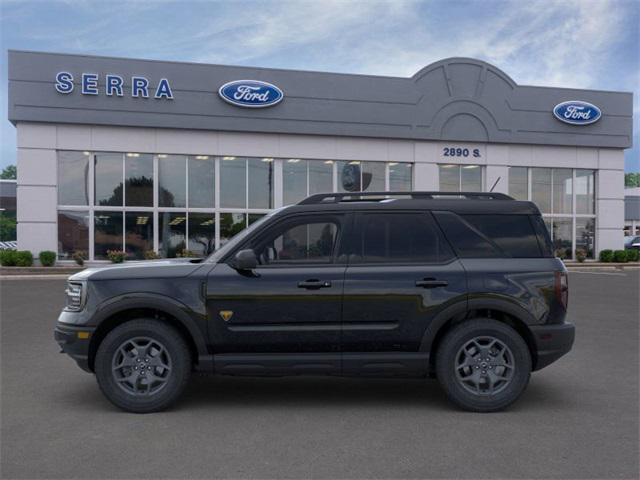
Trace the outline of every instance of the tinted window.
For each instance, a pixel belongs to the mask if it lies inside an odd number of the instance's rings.
[[[280,228],[276,232],[268,233],[266,239],[258,241],[258,246],[254,248],[258,257],[260,264],[296,264],[319,263],[331,263],[338,232],[338,222],[325,219],[302,220],[287,224]]]
[[[451,250],[438,229],[429,215],[424,213],[375,213],[360,215],[358,233],[355,237],[354,253],[351,257],[351,262],[376,263],[437,263],[449,260],[453,257]]]
[[[459,256],[465,258],[476,258],[499,257],[505,256],[501,252],[494,247],[483,234],[473,228],[461,218],[455,214],[450,212],[434,212],[435,217],[442,228],[447,238],[451,243]]]
[[[464,215],[463,218],[470,224],[490,239],[508,256],[516,258],[523,258],[540,257],[540,250],[537,237],[528,215]]]
[[[538,238],[538,242],[544,257],[553,257],[553,249],[551,239],[548,228],[542,216],[540,215],[532,215],[530,217]]]

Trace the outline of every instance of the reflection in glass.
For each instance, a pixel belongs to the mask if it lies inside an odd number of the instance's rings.
[[[74,252],[80,251],[84,252],[84,258],[88,260],[89,242],[89,211],[58,211],[58,255],[60,259],[71,259]]]
[[[354,192],[361,191],[361,162],[357,161],[340,161],[336,162],[338,177],[338,192]]]
[[[102,206],[123,206],[123,192],[122,188],[123,176],[123,155],[118,153],[95,153],[95,166],[94,170],[95,182],[95,204]]]
[[[308,194],[311,195],[317,193],[333,192],[333,161],[316,161],[312,160],[308,161],[309,177],[309,189]]]
[[[220,213],[220,245],[224,245],[228,241],[234,236],[246,227],[245,213]]]
[[[456,165],[439,165],[439,190],[445,192],[460,192],[460,166]]]
[[[517,200],[528,200],[528,180],[527,167],[509,167],[509,195]]]
[[[461,191],[470,192],[482,192],[482,168],[477,165],[465,165],[461,167]]]
[[[222,208],[246,208],[246,158],[224,157],[220,161],[220,200]]]
[[[262,159],[248,159],[248,208],[272,208],[273,165],[273,158],[264,158]]]
[[[108,212],[98,211],[94,213],[94,255],[95,259],[107,259],[107,250],[123,250],[123,212]]]
[[[126,212],[125,217],[125,250],[128,254],[128,258],[139,259],[145,259],[144,253],[153,249],[153,214],[150,212]]]
[[[595,214],[595,172],[592,170],[582,170],[580,169],[575,171],[576,177],[575,187],[576,203],[576,213],[581,214]]]
[[[90,156],[88,152],[62,151],[58,151],[58,205],[88,205],[89,167],[89,162]]]
[[[361,167],[362,174],[361,185],[362,191],[369,191],[373,192],[380,191],[385,191],[385,173],[386,167],[384,162],[362,162]]]
[[[306,160],[293,159],[289,159],[283,162],[283,199],[284,205],[290,205],[298,202],[307,196],[307,171],[308,165]]]
[[[410,163],[401,163],[392,162],[388,163],[389,169],[389,191],[412,191],[412,177],[413,165]]]
[[[564,259],[572,259],[572,217],[566,218],[552,218],[552,237],[554,248],[554,252],[555,256]]]
[[[553,169],[553,213],[562,214],[572,214],[572,169]]]
[[[586,253],[586,258],[594,258],[595,240],[595,218],[576,218],[576,250],[583,249]]]
[[[125,156],[125,201],[127,206],[153,206],[153,156],[149,154],[127,153]]]
[[[186,249],[186,212],[160,212],[158,216],[159,220],[159,252],[162,257],[173,258],[182,255],[182,251]]]
[[[186,207],[186,157],[177,155],[158,155],[158,178],[159,182],[158,201],[160,207]]]
[[[191,212],[188,217],[189,233],[189,250],[200,256],[207,256],[215,250],[215,213],[195,213]]]
[[[189,194],[189,208],[215,208],[215,161],[213,157],[205,156],[192,156],[188,158]]]
[[[537,205],[541,212],[546,213],[551,213],[551,168],[531,168],[531,200]]]
[[[252,225],[252,224],[260,219],[266,215],[267,214],[260,214],[250,213],[252,214],[248,214],[248,225]]]

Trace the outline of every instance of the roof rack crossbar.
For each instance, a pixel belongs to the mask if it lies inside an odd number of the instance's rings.
[[[394,191],[384,192],[379,191],[375,192],[352,192],[330,193],[320,193],[309,196],[298,203],[298,205],[305,205],[325,203],[338,203],[342,201],[350,201],[367,200],[362,197],[380,197],[384,199],[395,196],[409,197],[413,199],[437,199],[443,197],[454,197],[468,199],[495,200],[513,200],[513,198],[503,193],[491,192],[449,192],[427,191]]]

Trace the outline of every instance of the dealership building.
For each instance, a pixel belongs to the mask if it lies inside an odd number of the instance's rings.
[[[557,254],[569,258],[580,248],[593,258],[599,250],[622,248],[624,222],[624,152],[632,143],[632,93],[524,86],[493,65],[475,59],[449,58],[426,66],[408,78],[215,65],[19,51],[9,51],[9,119],[17,128],[18,185],[17,190],[18,248],[35,251],[55,250],[63,260],[82,250],[90,260],[105,260],[108,250],[126,250],[131,258],[144,258],[151,250],[162,256],[177,256],[186,249],[197,254],[209,253],[263,214],[317,192],[398,191],[494,191],[537,202],[551,233]]]

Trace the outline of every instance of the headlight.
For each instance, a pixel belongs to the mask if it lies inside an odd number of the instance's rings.
[[[66,295],[66,305],[65,309],[71,311],[80,311],[84,307],[85,299],[85,287],[83,283],[72,282],[68,282],[67,287],[65,291]]]

